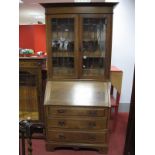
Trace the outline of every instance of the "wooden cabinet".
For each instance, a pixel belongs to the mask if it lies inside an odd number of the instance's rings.
[[[47,141],[46,146],[48,150],[52,150],[56,147],[90,148],[94,148],[106,153],[108,149],[108,128],[110,105],[109,81],[110,81],[111,52],[112,38],[112,23],[113,7],[118,3],[45,3],[41,6],[45,7],[47,35],[48,72],[48,81],[46,86],[46,90],[44,103],[45,107],[46,133],[46,139]]]
[[[47,44],[48,56],[49,60],[48,63],[48,75],[50,80],[55,79],[75,79],[79,78],[88,79],[97,79],[108,80],[110,76],[111,49],[112,35],[112,14],[113,6],[117,3],[89,3],[91,4],[83,3],[76,4],[70,3],[64,4],[64,6],[61,4],[49,4],[45,3],[47,4],[42,4],[46,9],[47,38]]]
[[[122,84],[123,75],[123,71],[115,66],[111,66],[110,77],[111,85],[112,83],[113,87],[115,87],[120,94],[121,94]]]
[[[106,153],[108,149],[108,140],[109,134],[108,129],[109,117],[110,103],[109,99],[110,99],[108,90],[109,84],[104,82],[78,81],[48,81],[47,84],[45,96],[45,106],[46,138],[47,142],[46,146],[47,150],[52,150],[57,147],[61,147],[86,148],[91,148],[96,149],[100,151]],[[85,91],[87,95],[84,94]]]
[[[21,119],[25,119],[29,118],[33,121],[43,121],[43,87],[42,71],[42,67],[46,60],[42,59],[23,58],[20,58],[19,63],[19,111],[20,115],[19,118]]]

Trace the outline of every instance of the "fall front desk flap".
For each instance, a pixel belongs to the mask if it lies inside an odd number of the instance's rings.
[[[45,95],[44,105],[60,105],[87,106],[97,106],[110,107],[110,98],[109,87],[109,83],[105,82],[101,82],[83,81],[48,81],[46,86],[46,90]]]

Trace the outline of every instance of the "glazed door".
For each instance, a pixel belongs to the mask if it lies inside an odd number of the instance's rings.
[[[77,78],[77,24],[77,16],[75,15],[53,15],[47,17],[51,19],[47,19],[47,29],[50,30],[48,36],[48,51],[49,51],[48,55],[50,60],[48,62],[48,67],[49,75],[50,79],[57,78],[55,79],[68,78]]]
[[[108,31],[110,24],[110,22],[108,26],[108,19],[109,19],[108,15],[82,15],[80,18],[80,24],[81,28],[80,37],[80,50],[81,64],[80,69],[81,67],[80,74],[81,78],[89,78],[94,79],[99,78],[103,79],[107,77],[108,77],[108,67],[110,70],[110,64],[108,58],[110,55],[108,57],[108,52],[110,52],[111,53],[110,49],[106,48],[110,45],[107,45],[107,44],[110,40],[107,39]]]

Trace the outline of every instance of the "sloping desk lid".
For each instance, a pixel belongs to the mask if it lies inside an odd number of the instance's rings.
[[[97,106],[110,107],[110,98],[109,87],[109,83],[102,82],[82,81],[48,81],[46,86],[46,90],[45,95],[44,105],[56,105],[75,106]]]

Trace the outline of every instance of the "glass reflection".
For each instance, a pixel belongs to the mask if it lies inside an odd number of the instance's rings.
[[[94,90],[92,86],[93,85],[85,85],[80,84],[76,85],[73,89],[74,94],[73,95],[73,104],[77,105],[81,105],[79,104],[84,105],[82,104],[88,105],[86,104],[91,105],[89,104],[93,103],[94,94]]]
[[[72,18],[52,18],[51,22],[52,28],[52,44],[51,42],[52,50],[52,57],[53,71],[53,75],[58,75],[62,76],[63,75],[73,75],[74,73],[74,19]]]

